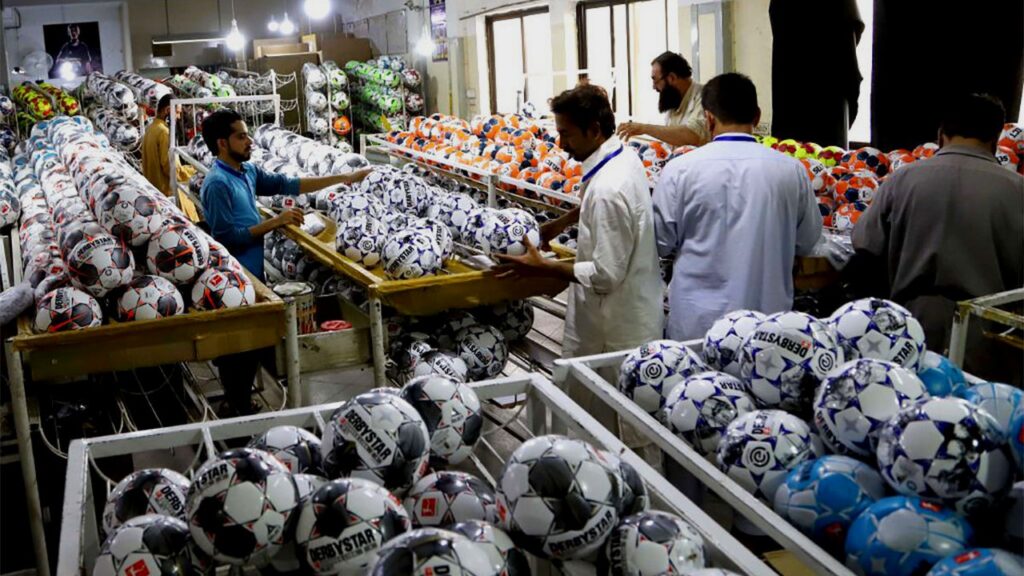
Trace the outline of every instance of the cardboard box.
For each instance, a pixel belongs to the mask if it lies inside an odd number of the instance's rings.
[[[304,54],[315,52],[308,43],[290,43],[286,44],[260,45],[254,51],[257,58],[269,56],[274,56]]]
[[[256,59],[251,62],[250,69],[260,73],[265,73],[272,69],[278,74],[285,75],[295,72],[297,81],[279,89],[281,98],[287,100],[299,98],[299,92],[302,79],[302,66],[307,63],[321,64],[321,54],[317,52],[306,52],[295,54],[289,54],[267,55]],[[283,113],[283,126],[298,126],[303,123],[299,112],[300,106]]]
[[[325,60],[332,60],[342,67],[350,60],[365,61],[373,58],[374,54],[370,40],[365,38],[359,38],[336,35],[317,34],[317,46]]]

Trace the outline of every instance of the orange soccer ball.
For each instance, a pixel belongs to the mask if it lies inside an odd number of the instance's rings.
[[[878,181],[869,171],[861,171],[845,175],[838,180],[835,185],[834,196],[835,201],[840,204],[849,203],[860,203],[869,204],[873,199],[878,187]]]
[[[830,194],[835,185],[835,179],[825,165],[819,161],[809,158],[803,158],[799,160],[804,166],[814,192],[816,196]]]
[[[886,176],[890,169],[890,164],[888,156],[876,148],[870,147],[864,147],[859,149],[847,152],[842,158],[840,163],[852,171],[865,170],[869,170],[874,173],[877,177],[881,178]]]
[[[1014,123],[1005,123],[997,145],[1008,148],[1016,153],[1018,157],[1024,156],[1024,126]]]
[[[860,217],[867,208],[867,205],[859,202],[852,202],[840,205],[835,211],[832,217],[832,224],[836,229],[847,232],[852,231]]]
[[[918,146],[912,151],[912,155],[919,159],[923,159],[932,157],[937,152],[939,148],[938,144],[930,142]]]
[[[341,115],[335,119],[333,123],[333,129],[335,133],[341,136],[346,136],[351,132],[352,126],[350,121],[345,115]]]
[[[1013,149],[1005,146],[998,146],[995,156],[1000,165],[1012,171],[1023,173],[1020,157]]]

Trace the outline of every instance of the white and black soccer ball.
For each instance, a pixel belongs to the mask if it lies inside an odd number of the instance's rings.
[[[800,418],[779,410],[755,410],[741,416],[729,424],[717,450],[717,457],[719,468],[752,494],[767,502],[772,502],[776,491],[785,478],[788,471],[805,461],[812,459],[817,455],[812,439],[810,427]]]
[[[431,349],[420,355],[412,370],[412,378],[431,376],[442,376],[458,382],[466,382],[468,378],[468,367],[463,359],[455,353],[447,350],[439,350]]]
[[[225,451],[203,464],[195,474],[187,499],[187,515],[192,538],[201,550],[218,562],[241,565],[265,561],[286,541],[287,527],[292,520],[298,501],[298,492],[292,476],[281,462],[267,452],[250,448],[240,448]]]
[[[704,337],[702,352],[705,361],[711,369],[727,373],[736,377],[740,377],[740,348],[745,337],[751,333],[766,316],[759,312],[751,310],[737,310],[728,313],[714,322]]]
[[[228,269],[221,269],[209,268],[196,279],[191,292],[191,302],[196,309],[206,311],[251,305],[256,302],[255,289],[252,282],[244,272]]]
[[[772,314],[759,324],[742,342],[740,360],[741,378],[749,382],[751,393],[760,406],[767,408],[778,408],[800,414],[808,412],[817,385],[830,371],[844,362],[844,354],[825,323],[805,313],[791,311]]]
[[[526,337],[532,329],[535,317],[533,305],[527,300],[510,300],[487,308],[479,309],[479,314],[487,323],[496,327],[502,332],[508,342],[514,342]]]
[[[111,235],[101,235],[89,242],[81,242],[67,258],[68,269],[73,285],[77,288],[85,291],[98,298],[102,298],[115,289],[126,286],[131,282],[134,272],[134,258],[131,250]]]
[[[499,521],[525,549],[541,557],[562,560],[585,558],[598,550],[617,523],[620,503],[615,500],[619,494],[614,485],[621,480],[603,463],[588,443],[556,435],[534,437],[518,447],[505,464],[497,488]]]
[[[307,90],[305,93],[305,101],[308,110],[318,113],[325,111],[327,107],[328,103],[326,96],[319,92],[312,90]]]
[[[451,530],[466,537],[484,551],[491,565],[491,573],[500,576],[529,576],[531,572],[528,559],[525,553],[517,547],[509,535],[493,524],[478,520],[469,520],[450,526]]]
[[[302,564],[316,575],[336,575],[363,574],[381,546],[410,529],[409,517],[397,498],[385,488],[373,481],[357,478],[348,478],[331,481],[318,488],[303,505],[296,525],[295,538]]]
[[[147,267],[150,273],[160,276],[179,285],[192,283],[209,265],[209,245],[196,228],[177,224],[166,224],[159,233],[153,235],[149,242],[147,250]]]
[[[414,576],[437,576],[445,574],[464,576],[482,576],[494,574],[488,557],[483,548],[478,546],[461,534],[438,528],[420,528],[406,533],[388,542],[378,551],[370,569],[366,574],[370,576],[390,576],[398,574]]]
[[[1006,437],[994,419],[987,412],[963,399],[934,397],[920,400],[897,413],[880,431],[876,453],[880,471],[889,485],[899,493],[945,504],[964,516],[973,517],[985,512],[1010,489],[1014,466],[1006,444]]]
[[[347,401],[334,411],[325,430],[321,445],[324,467],[330,477],[346,476],[365,479],[380,483],[396,494],[402,495],[421,478],[426,469],[429,455],[430,437],[422,418],[410,404],[401,398],[390,394],[362,393]]]
[[[298,501],[293,516],[294,522],[290,524],[286,537],[286,542],[271,556],[257,566],[261,573],[267,576],[299,573],[307,565],[299,557],[299,551],[296,541],[296,533],[301,513],[315,492],[330,481],[315,474],[292,474],[298,493]],[[207,575],[207,571],[203,569],[202,574]]]
[[[18,222],[21,210],[21,204],[18,195],[12,190],[0,189],[0,228],[4,228]]]
[[[255,437],[248,443],[248,447],[263,450],[278,459],[293,474],[320,474],[322,468],[321,463],[322,459],[320,438],[307,430],[292,425],[279,425],[272,428]]]
[[[475,381],[494,377],[501,373],[507,363],[509,353],[507,344],[501,332],[492,326],[478,324],[460,330],[456,336],[456,351],[466,364],[469,371],[468,375],[470,380]]]
[[[42,333],[76,330],[100,326],[103,320],[103,314],[99,302],[89,294],[72,287],[60,287],[46,294],[37,302],[34,323],[34,331]]]
[[[508,208],[494,213],[493,227],[490,231],[489,244],[492,252],[519,256],[527,253],[526,243],[527,239],[532,246],[539,248],[541,241],[539,227],[535,217],[524,210],[515,208]]]
[[[307,115],[307,127],[310,133],[317,137],[324,136],[329,133],[330,125],[326,117]]]
[[[679,342],[668,340],[656,340],[640,346],[626,357],[620,366],[617,384],[618,390],[651,415],[658,415],[662,410],[673,387],[687,377],[708,370],[700,356]]]
[[[149,320],[173,316],[184,313],[185,307],[183,299],[180,293],[173,283],[159,276],[147,275],[141,275],[135,277],[118,297],[116,310],[117,320],[123,322],[141,320]]]
[[[153,514],[131,518],[112,532],[104,542],[93,565],[91,575],[96,576],[125,576],[148,575],[192,574],[194,568],[188,551],[189,529],[185,522],[175,517]]]
[[[435,469],[461,463],[470,455],[480,437],[483,425],[483,414],[480,400],[471,387],[456,380],[441,376],[421,376],[411,380],[402,388],[401,397],[414,407],[422,416],[430,437],[430,464]]]
[[[332,93],[331,98],[331,103],[332,107],[335,111],[342,112],[348,109],[350,102],[348,95],[342,91],[337,91]]]
[[[189,480],[181,474],[170,469],[151,468],[136,471],[121,479],[108,495],[102,517],[103,532],[108,535],[127,521],[133,518],[149,514],[158,514],[186,520],[186,499],[190,485]]]
[[[650,505],[650,497],[645,483],[634,467],[612,452],[596,449],[595,452],[599,459],[610,471],[613,475],[617,475],[620,480],[619,485],[621,494],[618,498],[619,505],[617,511],[620,518],[646,511]]]
[[[682,438],[701,454],[713,458],[717,450],[719,443],[729,424],[742,415],[755,410],[756,406],[746,391],[746,386],[737,378],[722,372],[702,372],[687,378],[673,388],[667,399],[660,418],[671,431]]]
[[[124,185],[107,193],[96,205],[96,215],[100,224],[123,242],[135,246],[142,246],[150,239],[154,225],[153,219],[164,219],[159,212],[157,201],[150,195],[138,188],[130,185]]]
[[[858,359],[843,364],[828,374],[816,391],[813,406],[815,427],[826,447],[834,453],[865,458],[874,457],[879,434],[887,422],[901,410],[921,399],[929,397],[927,390],[916,374],[892,362],[875,359]]]
[[[610,576],[657,576],[665,574],[687,574],[691,570],[705,568],[704,541],[693,527],[675,515],[659,511],[648,511],[623,518],[609,536],[598,562],[599,568],[606,567]]]
[[[926,350],[924,330],[918,321],[906,308],[888,300],[876,298],[867,298],[847,303],[834,312],[829,321],[838,343],[843,349],[845,359],[872,358],[891,361],[915,372],[921,369]]]
[[[412,279],[434,274],[441,269],[443,262],[443,256],[432,235],[422,230],[411,229],[400,232],[389,237],[384,246],[382,260],[385,274],[394,279]]]
[[[371,268],[376,266],[380,263],[383,246],[387,238],[387,231],[381,221],[365,214],[361,214],[339,222],[337,230],[336,245],[338,251],[357,263]]]
[[[302,76],[307,90],[319,90],[323,89],[327,81],[327,77],[318,65],[311,63],[307,63],[303,65],[302,72]]]
[[[491,487],[471,474],[454,471],[439,471],[424,477],[410,490],[404,501],[405,508],[416,527],[447,527],[459,522],[474,520],[493,522],[497,515],[495,494]]]
[[[435,343],[429,334],[413,331],[401,335],[393,339],[390,345],[389,358],[389,369],[391,377],[403,384],[413,378],[416,370],[419,366],[421,358],[429,352],[435,349]]]
[[[433,331],[436,335],[436,338],[439,348],[453,350],[457,347],[457,336],[460,331],[471,326],[476,326],[481,324],[475,313],[465,310],[452,310],[438,317]]]

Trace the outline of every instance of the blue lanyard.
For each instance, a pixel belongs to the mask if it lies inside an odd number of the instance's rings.
[[[619,155],[623,151],[624,147],[620,144],[620,148],[608,154],[592,169],[585,174],[582,179],[581,184],[587,182],[595,175],[612,159]]]
[[[712,142],[727,141],[750,142],[757,142],[756,138],[750,135],[723,135],[714,138]]]

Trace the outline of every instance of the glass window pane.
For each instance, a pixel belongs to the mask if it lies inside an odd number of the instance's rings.
[[[610,9],[606,7],[590,8],[585,10],[586,26],[586,49],[588,76],[590,83],[610,89],[612,85],[612,77],[610,73],[612,62]]]
[[[870,142],[870,104],[872,69],[873,17],[873,0],[857,0],[858,9],[865,26],[865,30],[857,47],[856,52],[860,74],[863,78],[860,87],[857,116],[849,131],[848,137],[850,141],[865,142]]]
[[[633,97],[633,116],[641,121],[661,123],[662,115],[657,111],[658,94],[653,88],[650,76],[650,62],[667,49],[666,37],[667,31],[665,16],[665,0],[649,0],[630,4],[631,46],[631,86]]]
[[[533,102],[538,111],[547,111],[547,102],[553,95],[553,80],[551,75],[552,63],[551,56],[552,52],[551,33],[549,15],[547,12],[523,17],[524,38],[526,57],[526,70],[529,75],[527,79],[526,89],[526,100]]]
[[[498,113],[511,113],[518,112],[517,102],[523,87],[523,68],[521,22],[519,18],[494,21],[492,26],[494,53],[494,69],[491,73],[495,75],[496,104]]]
[[[621,4],[613,7],[614,60],[615,72],[615,94],[617,101],[616,112],[626,114],[632,114],[629,97],[629,78],[628,55],[629,51],[627,29],[626,6]]]

